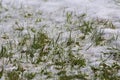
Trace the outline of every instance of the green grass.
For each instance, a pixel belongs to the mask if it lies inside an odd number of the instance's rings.
[[[3,44],[1,44],[0,53],[0,57],[3,61],[4,62],[3,66],[11,64],[12,66],[17,68],[11,70],[11,71],[4,69],[4,66],[0,72],[0,77],[1,79],[4,75],[6,79],[7,80],[22,80],[26,79],[27,80],[31,80],[36,78],[36,76],[40,76],[41,80],[47,80],[51,79],[60,80],[108,80],[119,80],[120,78],[117,74],[120,69],[120,66],[118,60],[120,58],[119,49],[109,48],[110,52],[104,53],[103,52],[99,53],[105,56],[114,56],[113,59],[116,63],[110,64],[112,65],[106,65],[108,64],[104,61],[108,61],[111,57],[108,57],[104,60],[101,59],[100,63],[98,67],[94,66],[90,66],[90,63],[88,63],[86,58],[84,54],[84,52],[88,50],[92,47],[103,46],[109,46],[109,44],[107,44],[106,39],[104,36],[106,34],[103,34],[102,29],[107,28],[115,29],[115,27],[112,22],[101,20],[96,20],[92,19],[90,20],[86,20],[87,16],[88,15],[84,13],[78,15],[73,12],[66,12],[64,18],[65,16],[65,21],[63,25],[62,26],[61,32],[57,32],[55,38],[53,35],[51,38],[50,34],[53,32],[48,32],[47,30],[51,28],[51,24],[49,25],[50,24],[45,25],[39,24],[41,26],[37,29],[36,26],[30,27],[32,26],[27,26],[28,28],[22,25],[20,25],[20,22],[15,22],[14,27],[11,33],[13,33],[12,36],[5,33],[2,34],[1,39],[2,41],[3,39]],[[38,14],[37,13],[35,14],[41,16],[39,17],[34,17],[33,13],[27,13],[22,15],[23,19],[29,19],[33,18],[35,23],[40,23],[45,20],[41,18],[42,13]],[[86,72],[84,72],[81,70],[89,66],[93,76],[92,76]],[[87,43],[91,43],[90,42],[93,44],[89,48],[84,50],[84,45],[85,47]],[[68,33],[67,39],[63,37],[66,32]],[[34,67],[30,68],[29,67],[28,65],[26,69],[26,67],[27,63]],[[79,32],[75,38],[74,32]],[[59,25],[58,23],[55,28],[57,30]],[[4,61],[4,60],[8,59],[8,61]],[[113,40],[114,42],[114,39],[110,40],[112,41]],[[38,68],[38,70],[34,69]],[[26,33],[23,32],[26,31]],[[63,41],[61,40],[64,39]]]
[[[112,79],[119,80],[120,79],[120,75],[119,77],[117,74],[120,68],[120,65],[117,63],[113,63],[112,65],[108,65],[104,62],[101,62],[98,68],[92,67],[91,68],[94,74],[94,80],[98,79],[103,80],[114,80]]]

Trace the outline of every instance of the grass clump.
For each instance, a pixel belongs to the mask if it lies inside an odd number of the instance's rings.
[[[21,74],[19,72],[15,71],[11,71],[7,72],[6,80],[21,80],[19,76]]]
[[[103,36],[104,34],[101,30],[99,31],[96,29],[93,33],[91,37],[91,42],[92,40],[95,46],[102,45],[104,44],[104,40],[105,40]]]
[[[49,39],[47,35],[44,33],[38,32],[36,33],[38,34],[34,35],[33,42],[31,46],[33,47],[31,48],[38,49],[43,48],[48,42],[49,44]]]
[[[7,57],[7,50],[5,46],[1,46],[0,54],[0,58],[5,57]]]
[[[120,51],[118,47],[109,47],[111,48],[107,48],[108,52],[104,52],[103,51],[104,55],[108,55],[108,58],[113,58],[113,60],[118,61],[119,61],[120,55]]]
[[[103,62],[101,63],[100,63],[98,68],[92,67],[91,68],[94,74],[94,79],[97,80],[95,79],[106,80],[114,80],[112,79],[116,80],[119,80],[120,78],[119,74],[118,76],[118,72],[120,69],[120,65],[118,63],[114,63],[111,65],[107,65],[107,64]]]
[[[35,73],[26,73],[25,76],[27,79],[27,80],[31,80],[37,75]]]
[[[87,35],[93,31],[93,22],[88,21],[84,21],[83,23],[79,28],[81,32],[85,35]]]

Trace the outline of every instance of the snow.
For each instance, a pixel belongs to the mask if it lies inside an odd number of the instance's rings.
[[[114,0],[72,0],[74,1],[68,0],[46,0],[48,1],[40,0],[3,0],[2,5],[3,3],[3,6],[9,9],[10,9],[11,5],[12,6],[16,8],[15,11],[12,9],[7,13],[8,12],[4,12],[0,15],[0,19],[4,19],[4,16],[8,14],[12,14],[12,18],[8,19],[10,20],[6,22],[1,22],[0,25],[0,29],[1,33],[7,32],[11,32],[11,28],[13,28],[13,26],[11,25],[16,24],[13,22],[21,20],[19,21],[23,24],[21,25],[27,27],[30,23],[33,27],[35,23],[29,22],[30,20],[25,20],[27,21],[22,20],[21,21],[22,17],[20,17],[20,13],[23,14],[24,12],[19,11],[22,6],[28,9],[27,11],[32,10],[29,12],[36,12],[40,10],[42,11],[42,15],[43,19],[45,19],[42,24],[46,23],[52,26],[48,26],[50,27],[45,29],[48,31],[49,36],[57,38],[59,36],[55,36],[57,35],[61,32],[64,32],[65,30],[60,31],[60,27],[62,29],[61,25],[62,26],[65,20],[66,19],[62,16],[65,16],[65,14],[61,12],[65,11],[73,11],[79,14],[80,13],[86,13],[88,17],[88,19],[91,18],[107,19],[114,22],[115,25],[117,25],[118,29],[111,29],[109,28],[103,29],[103,33],[107,35],[104,36],[109,39],[110,38],[112,37],[110,36],[115,34],[118,35],[120,34],[119,26],[120,16],[120,8],[119,4],[117,5],[116,5]],[[89,40],[87,44],[86,42],[83,50],[83,52],[86,58],[90,64],[91,65],[99,65],[99,59],[100,59],[102,55],[101,56],[100,52],[105,50],[105,47],[97,46],[99,47],[93,47],[93,45],[90,49],[86,50],[86,46],[87,48],[90,43]],[[69,36],[69,32],[66,32],[61,35],[62,37],[61,41],[64,40],[66,40]],[[72,35],[72,36],[75,40],[76,38],[79,33],[77,32],[73,32]],[[114,46],[116,43],[120,48],[120,42],[118,41],[113,42]],[[26,68],[30,67],[31,70],[31,65],[25,64],[22,65]],[[60,25],[59,28],[57,28],[53,27],[57,24],[61,24]],[[79,47],[76,47],[72,49],[75,50]],[[19,57],[19,55],[15,55],[15,57]],[[24,31],[22,32],[27,33],[27,31]],[[41,25],[37,25],[38,28]],[[31,18],[31,21],[35,21],[33,20]],[[13,35],[12,39],[14,37]],[[38,17],[37,15],[36,18]],[[2,43],[1,41],[0,44]],[[9,69],[8,67],[7,69]],[[66,7],[66,10],[65,9]],[[55,22],[57,23],[54,23]],[[111,62],[112,64],[112,61]],[[92,63],[93,62],[95,63]],[[37,72],[37,69],[36,70]]]
[[[76,0],[72,1],[68,0],[50,0],[46,1],[42,0],[3,0],[3,2],[2,2],[4,6],[7,6],[7,4],[12,5],[18,8],[22,6],[21,5],[25,7],[32,7],[36,10],[33,11],[38,11],[39,9],[43,11],[43,17],[47,17],[52,21],[53,19],[53,23],[55,21],[60,22],[58,21],[63,22],[64,22],[64,18],[62,17],[61,10],[62,12],[64,8],[67,8],[68,11],[75,11],[77,13],[87,13],[88,16],[92,18],[109,19],[113,21],[119,20],[120,18],[120,14],[119,16],[120,10],[120,6],[116,5],[114,1],[112,0]],[[4,31],[4,32],[9,31],[12,26],[11,25],[15,23],[10,22],[12,23],[6,22],[8,23],[4,23],[0,25],[0,29]],[[118,34],[120,33],[119,29],[110,29],[106,28],[108,29],[104,29],[104,33],[107,34]],[[58,33],[57,29],[53,31],[53,33],[49,34],[52,36],[56,36],[57,31]],[[18,17],[20,15],[17,15],[19,12],[14,12],[13,10],[13,16],[16,13],[16,15],[18,18],[18,19],[21,17]],[[67,37],[69,33],[63,33],[66,34],[62,37]],[[1,15],[1,19],[5,14],[7,13],[3,13],[3,15]],[[25,23],[26,27],[28,23]],[[51,21],[50,24],[52,24]],[[114,22],[117,23],[119,22]],[[52,29],[51,27],[51,29],[50,32]],[[49,25],[49,22],[48,23]],[[3,27],[4,26],[6,27]]]
[[[83,0],[85,1],[81,0],[76,0],[72,1],[68,0],[50,0],[46,2],[45,2],[41,0],[28,0],[30,1],[26,0],[5,0],[3,1],[4,5],[6,3],[11,3],[11,5],[13,5],[17,6],[21,4],[25,6],[33,6],[37,7],[36,6],[41,8],[42,6],[43,10],[44,10],[48,12],[50,12],[54,11],[58,8],[67,7],[73,10],[74,9],[78,11],[79,12],[81,11],[89,13],[91,16],[100,17],[104,18],[107,17],[111,18],[111,17],[116,15],[113,14],[118,14],[118,15],[115,16],[120,16],[119,15],[119,13],[118,13],[120,10],[119,11],[119,6],[115,5],[113,1],[114,0]]]

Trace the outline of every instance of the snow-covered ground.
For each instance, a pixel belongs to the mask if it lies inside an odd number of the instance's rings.
[[[120,45],[120,41],[119,43],[120,37],[119,39],[120,30],[119,32],[120,26],[120,6],[119,0],[72,0],[74,1],[68,0],[2,0],[2,6],[5,8],[2,10],[0,10],[0,32],[2,37],[4,33],[11,37],[9,39],[11,40],[14,39],[15,41],[19,40],[18,37],[15,37],[13,29],[16,25],[18,26],[22,26],[26,29],[32,26],[38,28],[42,26],[42,25],[46,25],[47,26],[45,29],[45,30],[51,38],[57,38],[60,32],[64,33],[61,35],[60,42],[64,41],[69,38],[69,31],[65,28],[64,27],[66,19],[65,17],[67,12],[72,12],[78,15],[86,13],[85,14],[88,16],[84,19],[87,20],[91,20],[98,19],[103,22],[109,20],[114,26],[115,24],[115,29],[110,28],[109,25],[105,28],[103,25],[94,25],[97,26],[103,26],[104,28],[100,29],[102,30],[104,35],[103,36],[106,40],[107,41],[113,37],[117,37],[119,38],[113,41],[109,44],[109,42],[105,44],[107,45],[101,46],[93,46],[93,43],[88,39],[90,39],[88,35],[85,41],[79,41],[82,46],[80,51],[78,52],[83,53],[87,63],[87,66],[84,71],[89,70],[89,66],[98,66],[100,62],[101,58],[105,59],[107,58],[100,53],[106,51],[107,48],[112,46],[114,47],[118,46],[119,49]],[[22,63],[22,66],[24,66],[26,70],[27,67],[29,68],[27,69],[29,72],[29,70],[33,72],[39,70],[47,64],[40,63],[44,65],[40,67],[39,66],[35,66],[31,64],[27,63]],[[76,42],[79,36],[80,36],[81,32],[77,31],[73,31],[71,34],[72,38],[76,40]],[[5,69],[8,70],[15,68],[11,65],[5,65]],[[107,64],[111,64],[115,61],[110,59],[109,59],[106,62]],[[41,19],[41,23],[36,24],[35,21],[39,19],[40,17]],[[4,42],[7,42],[4,39],[0,38],[1,41],[0,44],[4,44]],[[79,46],[75,46],[72,50],[76,50],[75,51],[80,48]],[[68,25],[73,29],[76,28],[73,24],[72,25]],[[35,80],[39,80],[39,76],[36,76]],[[32,15],[33,16],[28,19],[23,17],[28,17],[30,16]],[[24,34],[27,33],[27,30],[23,30]],[[53,70],[53,72],[55,72],[54,70],[51,66],[50,70]],[[16,53],[15,57],[19,57],[18,53],[17,55]],[[40,78],[44,80],[44,76],[43,76]],[[0,65],[2,65],[2,62],[4,61],[1,61]],[[88,71],[88,73],[90,72],[92,71]],[[19,24],[15,23],[18,22]],[[75,20],[74,17],[73,20]],[[120,63],[119,60],[118,63]],[[34,69],[32,68],[35,67]]]
[[[19,8],[23,6],[24,7],[30,7],[34,8],[34,11],[42,10],[44,14],[42,14],[46,17],[49,17],[53,19],[53,20],[62,21],[65,19],[63,18],[62,17],[61,11],[63,11],[66,7],[67,9],[65,10],[71,11],[75,11],[77,13],[87,13],[88,16],[93,18],[97,18],[97,17],[101,19],[109,19],[113,21],[118,25],[119,25],[120,15],[119,16],[120,11],[120,7],[119,4],[120,4],[118,0],[76,0],[72,1],[68,0],[28,0],[30,1],[26,0],[2,0],[2,5],[3,3],[4,7],[9,7],[14,6],[15,8]],[[16,12],[18,11],[10,10],[12,11],[14,11],[10,13],[12,14],[16,14],[14,13],[20,14]],[[2,18],[3,16],[4,15],[6,14],[4,12],[3,15],[1,15]]]
[[[53,14],[53,12],[58,10],[62,8],[62,9],[66,7],[69,9],[67,10],[76,11],[79,13],[84,12],[88,14],[93,17],[97,17],[110,19],[117,18],[119,19],[120,15],[119,14],[120,10],[118,9],[120,8],[119,5],[120,3],[118,3],[119,1],[117,3],[117,0],[83,0],[85,1],[81,0],[76,0],[72,1],[68,0],[28,0],[30,1],[26,0],[3,0],[3,4],[8,5],[8,4],[10,5],[14,5],[16,7],[25,6],[29,6],[34,7],[37,9],[35,10],[41,9],[49,13],[50,12],[52,12]]]

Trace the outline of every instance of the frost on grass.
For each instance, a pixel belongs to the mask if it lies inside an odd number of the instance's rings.
[[[1,39],[0,46],[1,44],[0,51],[0,78],[3,80],[40,80],[93,80],[114,80],[112,79],[119,80],[120,78],[120,74],[119,76],[120,68],[120,60],[119,62],[120,54],[119,45],[117,42],[119,41],[119,37],[118,33],[114,33],[115,29],[116,31],[116,27],[112,22],[112,21],[105,19],[93,18],[89,18],[89,16],[85,13],[80,13],[80,14],[75,11],[69,11],[67,7],[62,10],[60,8],[61,17],[59,22],[54,16],[59,14],[57,12],[51,13],[51,16],[45,16],[47,13],[44,12],[44,10],[34,10],[34,8],[29,7],[21,8],[23,7],[17,8],[17,9],[13,7],[9,8],[6,10],[3,6],[0,14],[4,15],[1,20],[0,24],[5,24],[0,26],[1,29],[0,34],[1,32],[0,41]],[[108,29],[114,31],[109,33]],[[11,10],[15,10],[12,13]],[[47,2],[46,0],[44,1]],[[12,14],[15,13],[17,14]]]

